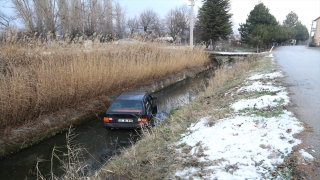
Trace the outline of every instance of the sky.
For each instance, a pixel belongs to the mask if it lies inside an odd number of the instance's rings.
[[[182,157],[181,161],[187,162],[190,161],[203,163],[199,167],[186,165],[176,171],[175,175],[183,179],[277,179],[281,179],[279,165],[283,163],[286,156],[292,152],[292,148],[301,143],[301,140],[295,138],[294,134],[301,132],[303,127],[299,120],[290,112],[286,110],[277,116],[269,117],[258,116],[250,113],[254,109],[265,110],[271,107],[280,107],[287,106],[290,100],[285,88],[278,85],[275,81],[280,78],[284,77],[281,71],[267,74],[254,74],[243,82],[242,87],[236,87],[228,91],[224,96],[233,96],[237,99],[236,94],[241,94],[249,92],[274,92],[276,95],[264,95],[257,98],[255,94],[247,99],[240,99],[229,106],[234,110],[225,118],[219,120],[211,126],[207,124],[211,116],[203,117],[189,127],[187,133],[183,134],[181,140],[175,144],[181,148],[177,149],[178,157]],[[300,148],[298,158],[306,160],[298,163],[306,163],[314,159],[314,157],[303,149]],[[274,63],[275,61],[272,54],[268,55]],[[247,110],[242,112],[239,110]]]
[[[320,16],[320,0],[231,0],[231,9],[230,11],[233,15],[232,19],[233,25],[233,29],[236,33],[239,27],[239,23],[245,23],[247,16],[254,7],[256,5],[261,1],[270,9],[270,13],[275,16],[277,20],[281,23],[291,11],[295,12],[298,16],[300,21],[310,29],[312,20],[313,20]],[[125,9],[127,18],[137,16],[142,12],[147,9],[152,9],[159,14],[163,18],[171,9],[185,5],[189,5],[191,4],[189,0],[117,0]],[[0,6],[1,10],[9,14],[12,14],[12,10],[10,10],[10,4],[6,2],[10,0],[0,0]],[[202,5],[202,0],[195,0],[195,14]]]
[[[232,19],[233,25],[233,30],[237,31],[240,23],[245,23],[247,16],[254,7],[256,5],[261,1],[269,9],[271,14],[275,16],[277,20],[281,23],[285,20],[286,16],[292,11],[298,15],[300,21],[310,29],[312,20],[313,20],[320,16],[320,0],[231,0],[231,9],[230,11],[233,15]],[[128,16],[132,16],[139,15],[139,13],[146,9],[152,9],[158,13],[162,17],[164,17],[168,11],[177,7],[191,4],[189,0],[119,0],[120,4],[125,8]],[[195,14],[202,5],[202,0],[195,0]]]

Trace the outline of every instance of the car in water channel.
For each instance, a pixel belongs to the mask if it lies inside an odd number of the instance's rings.
[[[103,117],[104,122],[104,126],[108,129],[140,129],[143,127],[149,127],[154,126],[154,119],[157,113],[157,107],[156,100],[157,98],[152,96],[145,92],[124,92],[114,100],[106,112],[104,119]]]

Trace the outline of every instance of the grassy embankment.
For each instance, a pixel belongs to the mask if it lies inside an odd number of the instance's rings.
[[[211,116],[209,124],[213,125],[218,120],[225,117],[232,111],[228,105],[235,100],[231,97],[227,99],[224,95],[228,90],[242,83],[244,79],[248,76],[248,72],[258,68],[263,71],[270,72],[272,68],[270,59],[259,56],[252,56],[247,58],[247,61],[237,62],[232,65],[232,69],[224,67],[216,71],[215,77],[211,79],[209,87],[202,93],[191,103],[184,106],[175,111],[170,117],[166,119],[159,125],[153,128],[149,131],[145,131],[142,136],[142,140],[139,141],[130,148],[126,149],[122,154],[111,159],[97,174],[91,177],[95,179],[172,179],[172,176],[177,168],[192,166],[193,167],[200,167],[204,165],[196,160],[192,160],[192,157],[176,158],[180,156],[175,150],[185,146],[176,144],[181,137],[181,134],[186,133],[187,128],[202,117]],[[199,158],[203,151],[200,146],[198,153]],[[186,147],[186,151],[191,150]]]
[[[47,44],[35,40],[31,41],[25,42],[14,42],[8,41],[4,42],[0,42],[0,126],[1,132],[31,122],[42,114],[47,114],[91,100],[101,96],[116,93],[148,83],[188,68],[201,65],[209,60],[203,50],[197,49],[190,51],[188,48],[175,50],[160,47],[166,45],[162,44],[122,43],[118,44],[112,43],[103,43],[95,42],[91,47],[87,48],[80,44],[68,44],[59,42]]]

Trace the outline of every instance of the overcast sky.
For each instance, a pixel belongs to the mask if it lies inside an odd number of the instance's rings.
[[[295,12],[298,16],[300,21],[310,29],[312,20],[313,20],[320,16],[320,0],[231,0],[231,12],[233,15],[232,19],[233,23],[233,27],[234,31],[238,31],[239,23],[245,23],[247,16],[254,7],[256,5],[261,1],[270,9],[270,13],[275,16],[278,21],[282,23],[286,16],[291,11]],[[127,17],[132,17],[139,14],[146,9],[152,9],[155,11],[163,18],[168,11],[177,7],[185,5],[190,5],[190,0],[117,0],[125,8]],[[13,13],[9,9],[9,4],[4,2],[9,0],[0,0],[0,7],[4,12]],[[202,0],[196,0],[195,13],[196,13],[198,8],[200,8],[202,4]]]
[[[232,19],[234,27],[233,28],[236,32],[239,26],[239,23],[245,23],[247,16],[250,12],[260,1],[264,3],[265,6],[269,8],[271,14],[275,16],[277,20],[281,23],[291,11],[295,12],[298,16],[300,21],[310,29],[312,20],[313,20],[320,16],[320,0],[231,0],[231,12],[233,15]],[[119,0],[120,4],[125,7],[128,17],[130,16],[139,15],[139,13],[148,8],[152,9],[158,13],[159,13],[161,17],[164,17],[167,12],[171,9],[173,9],[178,6],[187,5],[191,4],[189,0]],[[202,5],[202,0],[196,0],[195,13]]]

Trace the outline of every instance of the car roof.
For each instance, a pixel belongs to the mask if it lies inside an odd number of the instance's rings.
[[[123,93],[115,99],[118,100],[138,100],[143,101],[144,97],[148,94],[145,92],[125,92]]]

